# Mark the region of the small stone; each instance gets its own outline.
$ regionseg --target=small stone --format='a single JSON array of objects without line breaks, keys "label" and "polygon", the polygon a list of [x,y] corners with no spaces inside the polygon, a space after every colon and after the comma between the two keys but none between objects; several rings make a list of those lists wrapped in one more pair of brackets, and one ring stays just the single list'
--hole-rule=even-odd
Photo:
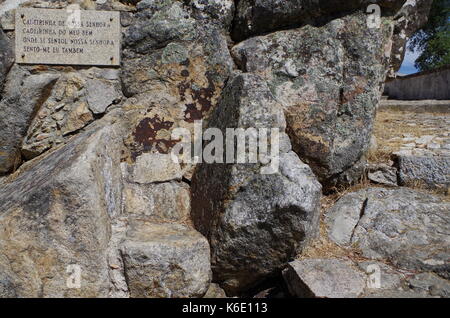
[{"label": "small stone", "polygon": [[201,297],[205,294],[210,284],[211,278],[210,255],[208,241],[196,231],[186,226],[175,224],[160,224],[138,221],[134,221],[130,225],[127,235],[121,244],[120,250],[123,256],[124,266],[131,297],[145,298],[166,297],[174,298]]},{"label": "small stone", "polygon": [[413,156],[396,153],[395,158],[399,171],[399,180],[401,185],[407,185],[415,182],[420,181],[432,188],[434,187],[449,186],[450,184],[450,157],[444,156],[437,157],[425,156],[423,151],[419,156]]},{"label": "small stone", "polygon": [[110,106],[115,100],[119,98],[119,95],[113,85],[107,82],[96,79],[88,79],[86,89],[87,87],[87,101],[89,105],[90,110],[95,114],[101,114],[105,112],[108,106]]},{"label": "small stone", "polygon": [[398,186],[397,181],[397,169],[393,167],[388,166],[384,164],[380,164],[382,165],[375,165],[369,166],[369,170],[368,175],[369,180],[373,182],[390,186]]},{"label": "small stone", "polygon": [[297,260],[289,263],[288,267],[283,272],[283,276],[291,294],[301,298],[309,298],[313,297],[326,298],[354,298],[360,296],[363,292],[366,285],[367,276],[353,266],[353,262],[336,259],[307,259],[305,260]]},{"label": "small stone", "polygon": [[220,285],[213,283],[211,283],[207,291],[203,298],[227,298],[225,291],[220,287]]},{"label": "small stone", "polygon": [[145,153],[136,158],[136,163],[132,167],[132,172],[130,177],[133,182],[143,184],[168,181],[173,180],[181,180],[182,176],[182,171],[179,163],[174,162],[170,154],[149,153]]}]

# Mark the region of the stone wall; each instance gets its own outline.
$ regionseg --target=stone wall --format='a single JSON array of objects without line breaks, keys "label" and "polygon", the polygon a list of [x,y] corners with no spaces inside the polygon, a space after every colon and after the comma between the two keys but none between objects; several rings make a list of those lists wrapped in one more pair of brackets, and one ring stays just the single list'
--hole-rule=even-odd
[{"label": "stone wall", "polygon": [[403,77],[398,77],[397,79],[387,82],[385,86],[385,95],[388,95],[390,99],[409,100],[423,100],[427,99],[429,100],[433,99],[440,100],[450,100],[450,66],[447,66],[435,71],[423,72]]},{"label": "stone wall", "polygon": [[[378,25],[372,26],[366,9],[374,0],[257,0],[70,0],[0,1],[0,297],[201,297],[220,286],[228,296],[245,296],[280,274],[288,263],[304,253],[318,239],[326,239],[320,225],[322,194],[359,181],[363,176],[375,117],[386,76],[393,67],[393,42],[404,46],[405,33],[427,17],[416,3],[428,4],[432,1],[375,0],[382,14]],[[14,8],[66,9],[69,3],[80,5],[81,10],[120,11],[122,32],[121,67],[105,67],[66,65],[25,65],[14,59]],[[364,223],[365,201],[358,196],[351,202],[349,230],[353,246],[363,243],[365,258],[386,254],[378,248],[386,246],[400,256],[409,256],[400,265],[412,270],[424,269],[447,275],[447,267],[439,265],[450,257],[445,251],[446,223],[434,214],[449,210],[448,206],[421,194],[396,192],[391,196],[403,198],[411,207],[386,221],[386,227]],[[225,151],[219,137],[228,136],[228,129],[246,130],[249,137],[271,131],[270,142],[236,149],[234,135],[230,141],[232,152]],[[391,197],[382,202],[382,209],[372,208],[372,200],[389,194],[375,192],[367,206],[368,221],[403,210],[403,205],[390,205]],[[171,155],[189,155],[198,138],[205,140],[196,160],[180,162]],[[388,245],[382,239],[404,234],[407,229],[420,229],[407,235],[417,240],[408,245],[403,236]],[[199,136],[196,124],[200,121],[215,134]],[[325,270],[330,273],[340,273],[345,264],[329,263],[340,270]],[[70,283],[78,267],[79,287]],[[430,231],[433,249],[423,247]],[[327,289],[347,283],[326,282]],[[363,226],[374,235],[364,239]],[[429,210],[433,215],[426,219],[419,214]],[[244,160],[249,157],[259,153],[259,160]],[[339,294],[314,292],[318,296]],[[423,204],[436,204],[428,209]]]}]

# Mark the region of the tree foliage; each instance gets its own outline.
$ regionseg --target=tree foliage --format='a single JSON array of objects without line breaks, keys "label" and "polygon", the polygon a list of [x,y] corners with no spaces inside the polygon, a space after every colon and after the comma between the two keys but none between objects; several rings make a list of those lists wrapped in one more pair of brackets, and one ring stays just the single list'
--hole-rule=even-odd
[{"label": "tree foliage", "polygon": [[450,65],[450,0],[434,0],[432,6],[429,17],[428,22],[412,36],[409,46],[409,49],[413,51],[419,51],[421,53],[414,65],[421,71],[436,69],[445,65]]}]

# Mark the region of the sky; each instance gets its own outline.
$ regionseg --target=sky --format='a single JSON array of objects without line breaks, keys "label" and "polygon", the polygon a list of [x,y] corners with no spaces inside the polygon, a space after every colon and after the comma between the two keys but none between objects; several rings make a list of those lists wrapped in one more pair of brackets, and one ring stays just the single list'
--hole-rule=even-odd
[{"label": "sky", "polygon": [[411,74],[416,73],[419,71],[415,68],[414,64],[415,60],[419,57],[420,53],[419,51],[413,52],[408,49],[407,50],[404,60],[401,67],[399,71],[399,73],[404,74]]}]

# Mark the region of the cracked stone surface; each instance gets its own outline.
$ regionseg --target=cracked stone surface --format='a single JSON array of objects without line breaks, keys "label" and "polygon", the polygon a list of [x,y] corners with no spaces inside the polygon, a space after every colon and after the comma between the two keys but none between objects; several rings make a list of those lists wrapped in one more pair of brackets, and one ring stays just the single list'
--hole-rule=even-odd
[{"label": "cracked stone surface", "polygon": [[351,246],[360,250],[363,256],[375,260],[387,260],[398,267],[410,270],[432,271],[445,278],[449,278],[450,269],[448,261],[450,254],[450,203],[444,201],[440,198],[423,192],[405,188],[388,189],[380,188],[368,188],[344,196],[331,208],[326,213],[326,223],[329,229],[329,238],[338,244],[344,246]]}]

